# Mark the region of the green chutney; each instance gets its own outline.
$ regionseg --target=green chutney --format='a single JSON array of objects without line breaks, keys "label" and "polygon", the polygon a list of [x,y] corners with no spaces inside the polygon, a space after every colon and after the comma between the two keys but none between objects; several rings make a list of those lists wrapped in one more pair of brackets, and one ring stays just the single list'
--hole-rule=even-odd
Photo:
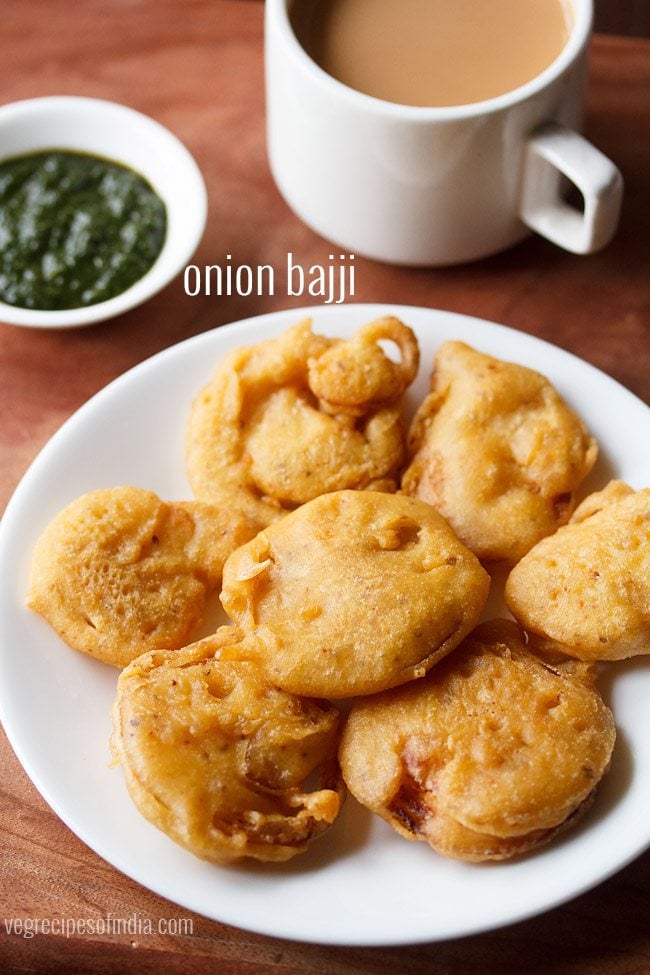
[{"label": "green chutney", "polygon": [[41,310],[65,310],[96,304],[121,294],[144,275],[154,263],[164,244],[167,225],[166,205],[143,177],[126,167],[106,159],[75,152],[52,150],[8,159],[0,163],[0,300],[13,306]]}]

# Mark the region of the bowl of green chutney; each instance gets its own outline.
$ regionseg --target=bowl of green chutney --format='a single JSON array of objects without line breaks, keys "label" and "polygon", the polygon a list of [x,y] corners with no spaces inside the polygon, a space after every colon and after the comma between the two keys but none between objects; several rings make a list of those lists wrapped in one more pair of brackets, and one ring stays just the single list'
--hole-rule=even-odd
[{"label": "bowl of green chutney", "polygon": [[168,284],[189,262],[203,234],[207,213],[207,195],[201,172],[187,149],[169,130],[151,118],[127,106],[98,99],[73,96],[53,96],[19,101],[0,107],[0,322],[29,327],[64,328],[83,326],[113,318],[141,304]]}]

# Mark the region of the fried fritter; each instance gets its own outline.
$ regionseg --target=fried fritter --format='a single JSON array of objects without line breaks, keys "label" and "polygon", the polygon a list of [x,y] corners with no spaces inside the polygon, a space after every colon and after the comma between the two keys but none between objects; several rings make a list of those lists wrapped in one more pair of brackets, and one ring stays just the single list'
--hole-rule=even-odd
[{"label": "fried fritter", "polygon": [[[253,346],[235,349],[222,361],[210,383],[197,395],[192,406],[187,433],[186,456],[190,484],[197,497],[227,506],[233,498],[262,528],[293,508],[326,492],[347,488],[395,491],[406,449],[399,400],[418,371],[419,351],[413,331],[395,318],[386,317],[365,325],[352,339],[345,341],[312,334],[310,320],[304,320],[278,337]],[[379,340],[389,340],[399,347],[401,362],[395,363],[382,351]]]},{"label": "fried fritter", "polygon": [[561,645],[564,652],[583,660],[616,660],[650,652],[650,488],[636,492],[621,482],[613,481],[602,491],[589,496],[575,511],[570,524],[537,544],[511,572],[506,584],[505,597],[510,610],[525,628]]},{"label": "fried fritter", "polygon": [[374,693],[423,675],[433,664],[456,646],[477,622],[488,596],[489,577],[473,554],[460,543],[444,519],[430,506],[409,497],[366,491],[344,491],[320,496],[274,524],[232,554],[224,566],[222,602],[230,618],[259,637],[259,660],[270,680],[295,693],[335,698]]},{"label": "fried fritter", "polygon": [[506,858],[536,847],[576,820],[592,800],[595,789],[609,764],[616,736],[612,715],[592,685],[593,669],[585,664],[556,665],[535,656],[525,647],[524,635],[512,620],[496,620],[482,625],[423,680],[354,704],[343,732],[339,754],[344,779],[352,795],[409,839],[426,841],[443,856],[474,861]]},{"label": "fried fritter", "polygon": [[567,521],[575,504],[574,493],[597,459],[597,445],[580,420],[543,376],[528,368],[484,355],[458,341],[444,342],[436,355],[429,393],[416,414],[408,438],[412,460],[402,480],[402,490],[435,506],[449,521],[461,540],[482,560],[516,562],[539,540]]},{"label": "fried fritter", "polygon": [[131,487],[94,490],[76,499],[54,518],[37,542],[32,558],[27,605],[42,615],[68,645],[120,668],[147,649],[180,647],[187,643],[202,616],[207,593],[219,589],[224,561],[232,550],[255,535],[250,521],[235,509],[225,511],[212,504],[193,502],[164,503],[153,492]]},{"label": "fried fritter", "polygon": [[[339,712],[329,703],[297,698],[268,684],[248,657],[250,639],[234,627],[226,626],[209,638],[176,651],[152,651],[134,660],[120,675],[113,713],[112,748],[123,769],[130,794],[140,813],[171,838],[201,858],[222,863],[249,857],[266,861],[284,861],[301,852],[336,819],[344,794],[336,760]],[[320,784],[308,790],[304,782],[313,772],[321,778]]]}]

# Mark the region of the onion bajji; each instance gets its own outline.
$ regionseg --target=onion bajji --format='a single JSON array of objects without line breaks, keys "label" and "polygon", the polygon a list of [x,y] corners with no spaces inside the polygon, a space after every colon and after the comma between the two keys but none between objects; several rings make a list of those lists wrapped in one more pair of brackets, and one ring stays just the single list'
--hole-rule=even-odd
[{"label": "onion bajji", "polygon": [[596,442],[547,379],[532,369],[485,355],[458,341],[446,341],[436,353],[429,394],[416,412],[409,434],[409,449],[412,459],[402,479],[402,490],[435,506],[449,521],[461,540],[482,560],[516,562],[540,539],[567,522],[575,504],[575,491],[591,469],[597,456]]},{"label": "onion bajji", "polygon": [[249,519],[234,507],[226,511],[215,505],[198,502],[162,502],[155,493],[130,486],[94,490],[75,499],[51,521],[36,543],[32,558],[27,604],[45,618],[68,645],[119,668],[148,649],[175,648],[185,645],[203,616],[207,595],[219,589],[224,561],[231,551],[254,535],[254,528]]},{"label": "onion bajji", "polygon": [[650,652],[650,488],[635,492],[621,481],[613,481],[603,490],[587,497],[575,511],[570,523],[536,545],[512,570],[506,582],[505,596],[509,609],[525,628],[555,643],[565,653],[583,660],[617,660]]},{"label": "onion bajji", "polygon": [[[336,759],[339,715],[335,707],[327,702],[297,698],[267,683],[248,655],[251,638],[232,626],[223,626],[212,636],[177,651],[151,651],[134,660],[120,675],[113,711],[112,749],[123,770],[130,796],[144,817],[196,856],[221,864],[248,857],[264,861],[284,861],[303,851],[336,820],[345,793]],[[306,785],[315,776],[317,783]]]},{"label": "onion bajji", "polygon": [[270,681],[294,693],[334,698],[374,693],[419,677],[456,646],[478,621],[489,594],[489,577],[475,556],[459,541],[445,520],[430,506],[413,498],[370,491],[344,491],[323,495],[282,518],[233,553],[224,565],[222,603],[231,620],[257,636],[259,661]]},{"label": "onion bajji", "polygon": [[614,718],[593,686],[594,668],[580,663],[537,656],[526,647],[525,636],[513,620],[495,620],[480,626],[460,646],[421,681],[354,703],[343,731],[339,752],[343,776],[350,793],[407,839],[424,841],[443,856],[469,861],[500,860],[531,850],[577,821],[591,803],[597,786],[609,766],[615,738]]},{"label": "onion bajji", "polygon": [[[327,492],[344,489],[370,489],[395,491],[405,455],[405,433],[401,415],[400,398],[417,373],[420,354],[414,332],[395,317],[386,317],[363,326],[350,340],[334,339],[312,333],[310,319],[303,320],[274,339],[232,350],[218,367],[211,381],[202,389],[193,402],[187,430],[186,459],[188,475],[195,497],[227,506],[230,502],[245,509],[260,529],[301,504]],[[379,344],[385,340],[399,347],[400,362],[393,362]]]}]

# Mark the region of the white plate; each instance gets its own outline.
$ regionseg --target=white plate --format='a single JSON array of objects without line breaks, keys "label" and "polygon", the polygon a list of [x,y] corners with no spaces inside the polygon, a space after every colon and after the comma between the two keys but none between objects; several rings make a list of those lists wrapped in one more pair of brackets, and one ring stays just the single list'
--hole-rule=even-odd
[{"label": "white plate", "polygon": [[[193,338],[146,361],[100,392],[68,421],[39,455],[14,495],[0,528],[0,713],[12,745],[36,787],[67,825],[102,857],[141,884],[184,907],[223,922],[270,935],[323,943],[376,945],[431,941],[485,930],[541,912],[595,885],[643,851],[650,842],[648,799],[650,785],[650,666],[647,658],[609,667],[602,688],[616,715],[619,735],[611,771],[583,825],[534,854],[509,863],[478,866],[443,860],[422,843],[408,843],[349,799],[339,822],[304,855],[283,866],[251,865],[223,868],[200,861],[176,845],[141,817],[128,797],[120,769],[109,769],[110,710],[117,672],[66,647],[41,618],[23,608],[32,545],[51,517],[74,497],[93,488],[128,483],[150,488],[169,499],[190,496],[183,469],[184,426],[190,400],[228,348],[270,337],[297,321],[304,312],[293,310],[258,317]],[[410,402],[423,396],[434,351],[446,338],[462,339],[487,352],[532,366],[547,375],[584,418],[601,445],[601,460],[589,483],[591,490],[615,474],[638,488],[650,484],[650,457],[639,445],[650,443],[650,409],[601,372],[559,349],[509,328],[450,313],[403,307],[350,305],[311,309],[316,330],[345,336],[373,317],[391,310],[416,329],[422,350],[422,369]]]}]

